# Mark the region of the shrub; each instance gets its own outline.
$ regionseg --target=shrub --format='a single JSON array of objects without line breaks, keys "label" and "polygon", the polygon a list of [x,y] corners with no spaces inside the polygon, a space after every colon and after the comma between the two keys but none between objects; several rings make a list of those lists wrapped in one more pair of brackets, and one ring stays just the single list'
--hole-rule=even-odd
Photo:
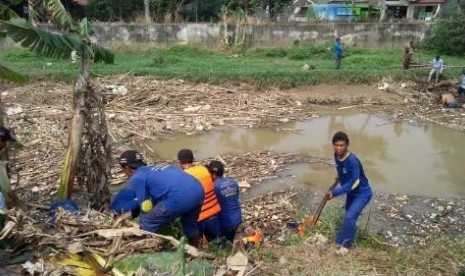
[{"label": "shrub", "polygon": [[464,33],[465,27],[465,21],[463,16],[465,13],[465,0],[449,0],[439,15],[439,19],[427,34],[425,39],[422,44],[424,48],[435,51],[439,53],[448,54],[461,55],[465,54],[465,37]]}]

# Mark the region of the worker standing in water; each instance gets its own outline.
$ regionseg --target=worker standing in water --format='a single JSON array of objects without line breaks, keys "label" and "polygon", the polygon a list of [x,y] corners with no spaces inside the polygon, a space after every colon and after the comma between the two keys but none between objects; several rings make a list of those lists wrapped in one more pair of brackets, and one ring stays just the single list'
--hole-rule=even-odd
[{"label": "worker standing in water", "polygon": [[345,213],[343,223],[338,233],[335,243],[341,246],[341,252],[352,246],[356,235],[356,222],[362,211],[368,204],[372,197],[372,190],[361,163],[357,156],[348,150],[349,144],[349,139],[346,133],[342,132],[338,132],[332,137],[332,142],[334,150],[334,155],[339,182],[340,186],[333,189],[326,194],[328,200],[341,195],[346,194]]}]

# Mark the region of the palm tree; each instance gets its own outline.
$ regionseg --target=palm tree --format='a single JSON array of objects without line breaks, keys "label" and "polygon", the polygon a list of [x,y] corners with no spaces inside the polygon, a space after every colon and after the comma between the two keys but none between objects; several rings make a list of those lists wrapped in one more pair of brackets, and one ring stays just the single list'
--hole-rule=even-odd
[{"label": "palm tree", "polygon": [[[16,17],[5,20],[0,20],[0,25],[5,27],[8,35],[12,40],[40,55],[47,57],[61,59],[69,59],[72,51],[76,51],[81,59],[80,68],[74,88],[73,95],[73,118],[68,141],[68,145],[59,185],[58,199],[70,198],[78,164],[84,165],[91,163],[90,158],[99,160],[102,164],[96,168],[89,167],[80,171],[82,181],[86,181],[92,206],[101,207],[109,198],[108,188],[106,184],[109,172],[109,167],[107,163],[110,149],[106,139],[106,133],[100,135],[99,140],[88,136],[96,133],[89,130],[96,119],[99,126],[104,126],[100,131],[106,132],[106,127],[104,115],[102,101],[98,101],[101,97],[90,87],[89,74],[90,61],[108,63],[114,63],[114,54],[90,41],[93,30],[86,18],[78,21],[73,20],[69,12],[65,9],[60,0],[43,0],[50,19],[61,31],[60,33],[52,32],[33,25],[30,21]],[[102,154],[106,156],[89,156],[89,154],[83,154],[84,159],[80,162],[79,158],[81,150],[89,150],[97,154]],[[98,117],[94,116],[95,112],[89,108],[100,110]],[[102,171],[95,171],[91,169],[105,169]],[[100,150],[95,150],[99,146],[104,148]],[[83,148],[83,141],[87,146]],[[84,130],[85,125],[88,131]]]}]

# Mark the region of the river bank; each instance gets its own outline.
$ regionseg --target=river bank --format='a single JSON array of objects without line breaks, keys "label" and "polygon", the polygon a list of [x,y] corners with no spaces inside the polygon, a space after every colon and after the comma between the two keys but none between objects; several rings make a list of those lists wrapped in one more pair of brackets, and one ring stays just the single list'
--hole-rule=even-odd
[{"label": "river bank", "polygon": [[[414,83],[389,83],[390,88],[401,93],[378,89],[378,85],[358,86],[323,85],[295,88],[288,90],[273,89],[257,91],[255,87],[247,84],[235,85],[218,85],[191,83],[180,80],[162,80],[150,77],[135,77],[128,75],[97,78],[93,83],[103,93],[106,104],[107,121],[112,142],[114,156],[112,190],[118,189],[124,181],[115,160],[122,150],[131,147],[139,148],[150,162],[175,161],[158,155],[156,149],[158,142],[180,135],[196,136],[218,130],[237,127],[254,128],[269,127],[283,131],[281,124],[298,121],[308,121],[330,113],[350,110],[387,117],[391,120],[420,124],[431,123],[459,131],[465,130],[465,112],[461,109],[444,109],[436,103],[435,93],[453,88],[445,87],[422,93]],[[55,196],[70,123],[71,85],[64,83],[43,81],[29,84],[22,87],[3,87],[2,99],[7,115],[7,124],[26,147],[12,154],[13,167],[23,168],[13,176],[13,187],[21,200],[37,206],[48,206]],[[332,168],[332,159],[319,156],[278,152],[268,150],[250,151],[245,153],[220,155],[227,165],[230,175],[242,183],[245,224],[259,226],[265,234],[265,243],[271,247],[286,240],[286,222],[298,218],[302,212],[315,209],[322,196],[322,190],[303,189],[285,189],[281,192],[266,190],[252,199],[245,197],[250,190],[261,185],[268,185],[263,180],[279,178],[279,173],[293,164],[310,164]],[[393,247],[415,246],[426,246],[436,239],[446,237],[454,239],[464,232],[465,200],[460,198],[429,197],[395,193],[377,193],[371,204],[371,211],[367,211],[361,221],[369,221],[371,234]],[[85,205],[86,192],[83,187],[76,187],[75,196]],[[327,208],[341,215],[342,201],[333,201]],[[204,159],[216,159],[218,155],[211,155]]]}]

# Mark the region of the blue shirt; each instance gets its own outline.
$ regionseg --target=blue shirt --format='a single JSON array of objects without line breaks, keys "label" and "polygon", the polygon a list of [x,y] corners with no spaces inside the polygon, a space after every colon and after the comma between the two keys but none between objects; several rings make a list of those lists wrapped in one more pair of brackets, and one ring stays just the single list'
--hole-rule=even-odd
[{"label": "blue shirt", "polygon": [[144,201],[150,199],[155,206],[158,202],[163,201],[168,212],[175,213],[182,213],[190,210],[202,204],[204,199],[204,191],[202,186],[199,181],[176,166],[165,164],[161,164],[153,166],[147,166],[139,167],[129,179],[129,186],[136,192],[137,200],[141,206]]},{"label": "blue shirt", "polygon": [[1,191],[0,194],[0,214],[4,214],[5,210],[6,210],[6,206],[5,199]]},{"label": "blue shirt", "polygon": [[443,66],[443,61],[444,60],[440,59],[439,60],[433,59],[432,64],[432,68],[441,70],[442,72]]},{"label": "blue shirt", "polygon": [[368,180],[365,175],[363,167],[356,155],[352,153],[348,153],[348,157],[347,155],[342,161],[335,154],[335,161],[337,169],[337,173],[340,181],[340,186],[336,188],[331,191],[334,197],[347,193],[349,195],[367,194],[371,194],[371,188],[369,184]]},{"label": "blue shirt", "polygon": [[342,44],[338,42],[337,42],[334,44],[333,51],[336,58],[341,58],[343,54],[343,51]]},{"label": "blue shirt", "polygon": [[463,74],[461,75],[460,84],[461,88],[465,89],[465,74]]},{"label": "blue shirt", "polygon": [[223,177],[221,178],[217,178],[214,182],[215,190],[218,201],[221,207],[221,211],[218,216],[220,222],[221,228],[231,228],[236,227],[242,222],[241,209],[239,201],[239,188],[238,183],[234,180],[228,177]]}]

